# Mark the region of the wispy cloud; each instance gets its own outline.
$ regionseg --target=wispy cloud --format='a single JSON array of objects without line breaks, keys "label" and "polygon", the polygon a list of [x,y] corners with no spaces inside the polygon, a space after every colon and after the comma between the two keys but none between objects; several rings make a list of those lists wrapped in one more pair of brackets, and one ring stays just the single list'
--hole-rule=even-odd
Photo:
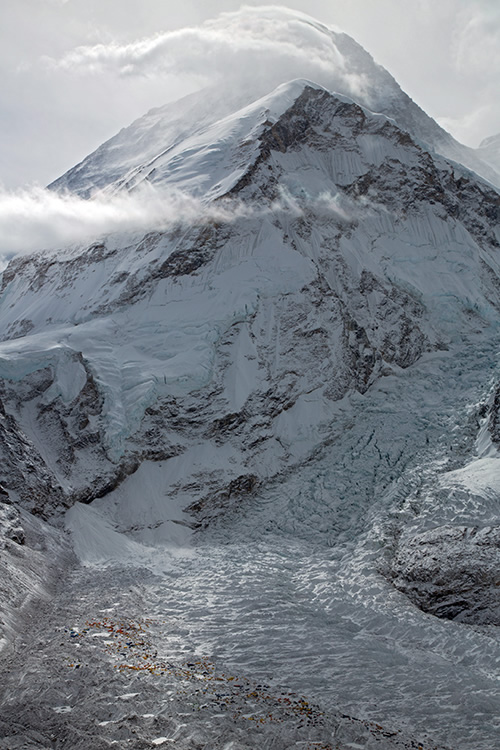
[{"label": "wispy cloud", "polygon": [[19,254],[60,247],[75,242],[89,240],[113,232],[165,229],[179,223],[195,224],[210,221],[231,221],[245,214],[250,214],[253,210],[238,203],[205,205],[197,199],[183,192],[172,190],[159,192],[151,188],[136,192],[110,196],[100,195],[90,200],[85,200],[73,195],[63,195],[38,187],[14,191],[0,191],[0,258],[3,262]]},{"label": "wispy cloud", "polygon": [[193,76],[212,83],[215,79],[229,85],[237,79],[241,85],[246,78],[251,79],[255,87],[265,90],[284,81],[299,77],[310,78],[323,85],[352,95],[367,94],[368,88],[363,72],[354,70],[351,62],[348,70],[344,57],[335,42],[335,38],[326,28],[304,14],[278,6],[243,7],[239,11],[226,13],[199,26],[166,32],[125,44],[114,42],[89,46],[80,46],[58,59],[45,58],[46,64],[55,68],[83,72],[112,72],[121,76],[154,76],[171,74]]},{"label": "wispy cloud", "polygon": [[500,67],[500,5],[496,2],[478,4],[472,3],[463,9],[459,15],[455,31],[453,53],[455,66],[460,73],[482,73],[488,76]]},{"label": "wispy cloud", "polygon": [[42,250],[55,251],[72,243],[91,242],[113,232],[164,230],[183,224],[191,226],[214,222],[231,223],[237,220],[283,214],[296,218],[311,213],[322,219],[329,218],[340,223],[349,222],[364,206],[354,204],[346,196],[324,192],[317,195],[294,194],[284,187],[280,190],[278,199],[269,204],[245,203],[235,199],[205,203],[187,193],[176,190],[157,190],[150,186],[131,194],[99,195],[87,201],[71,194],[63,195],[38,187],[15,191],[0,191],[0,270],[13,257]]},{"label": "wispy cloud", "polygon": [[[498,128],[498,106],[495,100],[480,107],[476,107],[461,117],[440,117],[436,118],[440,125],[449,132],[453,133],[456,138],[463,143],[467,143],[473,140],[472,134],[476,132],[480,127],[481,123],[490,121],[493,123],[492,128],[494,128],[496,122]],[[492,129],[492,135],[495,130]]]},{"label": "wispy cloud", "polygon": [[451,58],[454,69],[467,86],[474,82],[474,90],[465,101],[462,116],[439,118],[440,122],[462,141],[475,145],[479,139],[477,133],[492,135],[500,130],[500,100],[498,96],[500,61],[500,4],[494,0],[472,3],[461,0],[461,10],[456,14],[451,51]]},{"label": "wispy cloud", "polygon": [[273,202],[269,210],[276,214],[285,213],[297,218],[306,214],[311,214],[320,219],[331,219],[342,224],[352,222],[366,206],[359,201],[355,201],[345,195],[338,192],[336,193],[326,190],[314,195],[307,194],[301,191],[300,195],[293,194],[286,186],[281,186],[279,190],[279,198]]}]

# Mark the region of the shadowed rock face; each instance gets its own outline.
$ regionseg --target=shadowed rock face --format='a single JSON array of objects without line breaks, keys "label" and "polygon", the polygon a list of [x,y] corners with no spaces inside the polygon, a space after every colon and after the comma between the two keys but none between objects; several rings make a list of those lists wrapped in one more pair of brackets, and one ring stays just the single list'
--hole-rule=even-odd
[{"label": "shadowed rock face", "polygon": [[489,432],[490,432],[492,441],[498,446],[500,446],[500,384],[498,384],[494,391],[492,404],[490,405],[489,412]]},{"label": "shadowed rock face", "polygon": [[0,501],[9,498],[11,492],[16,501],[36,515],[46,517],[67,507],[64,494],[54,476],[33,444],[22,431],[13,416],[7,413],[0,399],[0,444],[1,470],[3,487],[8,497],[1,496]]},{"label": "shadowed rock face", "polygon": [[390,573],[394,586],[405,594],[422,610],[437,617],[475,625],[500,625],[500,527],[449,527],[437,528],[404,540],[398,546],[391,566]]}]

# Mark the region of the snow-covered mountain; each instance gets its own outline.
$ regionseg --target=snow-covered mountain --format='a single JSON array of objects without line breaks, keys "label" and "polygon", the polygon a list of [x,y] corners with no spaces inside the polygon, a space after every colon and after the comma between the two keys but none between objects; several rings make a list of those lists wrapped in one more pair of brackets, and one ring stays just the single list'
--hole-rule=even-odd
[{"label": "snow-covered mountain", "polygon": [[[241,83],[222,88],[218,85],[151,111],[102,145],[93,153],[48,187],[57,190],[66,190],[87,197],[99,189],[133,188],[144,179],[157,185],[163,183],[166,163],[175,169],[175,155],[189,144],[189,138],[194,138],[225,117],[232,117],[236,111],[248,106],[291,78],[303,76],[301,68],[305,63],[301,59],[296,68],[291,60],[286,65],[254,67]],[[328,27],[303,14],[283,8],[261,8],[261,14],[275,19],[277,36],[283,33],[283,25],[288,23],[289,44],[298,44],[315,39],[314,55],[325,61],[324,66],[314,68],[315,82],[330,91],[353,98],[364,107],[392,118],[404,130],[439,154],[463,164],[495,185],[500,187],[500,168],[480,150],[474,150],[459,143],[410,99],[387,70],[375,62],[369,53],[347,34]]]},{"label": "snow-covered mountain", "polygon": [[[102,748],[131,739],[139,748],[174,740],[180,748],[435,747],[437,742],[455,750],[492,750],[497,735],[498,673],[499,458],[500,195],[496,189],[456,161],[466,153],[402,93],[393,80],[348,36],[325,30],[357,77],[364,74],[371,85],[355,100],[320,81],[291,80],[253,99],[247,90],[229,101],[201,94],[155,111],[126,129],[53,185],[87,196],[94,190],[136,190],[141,197],[187,195],[199,208],[199,218],[183,216],[163,230],[107,235],[87,245],[15,258],[2,273],[0,304],[0,503],[6,581],[21,573],[26,577],[17,594],[29,617],[32,592],[40,592],[56,556],[70,569],[70,545],[83,566],[71,569],[50,606],[41,604],[42,635],[23,661],[24,688],[6,679],[0,748],[43,747]],[[4,637],[13,637],[12,611],[4,605]],[[56,553],[56,540],[62,522],[70,536]],[[122,654],[135,647],[149,666]]]},{"label": "snow-covered mountain", "polygon": [[[391,366],[407,368],[423,354],[445,346],[477,325],[473,312],[488,322],[497,317],[497,226],[498,194],[463,170],[432,155],[384,116],[371,114],[353,102],[304,81],[295,81],[183,142],[162,166],[162,183],[197,194],[237,218],[222,221],[209,217],[197,227],[178,225],[172,231],[152,233],[143,238],[113,236],[91,246],[14,260],[3,274],[3,378],[18,381],[28,375],[45,403],[68,404],[62,427],[50,425],[54,454],[44,456],[54,482],[70,494],[88,492],[88,454],[99,454],[105,483],[129,451],[148,422],[160,421],[159,445],[131,449],[145,455],[183,450],[182,433],[154,412],[165,398],[190,410],[194,398],[202,439],[209,423],[232,415],[241,440],[247,439],[242,426],[255,430],[254,419],[271,410],[261,395],[282,390],[287,410],[307,393],[327,390],[327,402],[335,403],[353,388],[362,392]],[[267,475],[266,463],[254,455],[236,458],[236,472]],[[272,442],[270,476],[288,464],[285,458],[276,463],[276,438],[268,424],[263,433]],[[37,441],[36,414],[23,418],[24,430]],[[64,462],[70,439],[78,443]],[[456,245],[469,248],[457,259]],[[285,353],[293,351],[293,366]],[[23,392],[23,411],[29,400]]]}]

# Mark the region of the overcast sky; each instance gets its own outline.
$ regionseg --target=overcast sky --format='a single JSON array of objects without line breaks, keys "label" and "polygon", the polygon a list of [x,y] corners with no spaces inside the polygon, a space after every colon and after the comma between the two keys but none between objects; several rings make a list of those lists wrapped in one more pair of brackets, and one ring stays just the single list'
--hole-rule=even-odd
[{"label": "overcast sky", "polygon": [[[167,73],[160,65],[139,76],[109,66],[106,70],[70,64],[60,66],[60,60],[76,60],[78,46],[123,45],[187,26],[197,26],[220,13],[237,10],[242,3],[232,0],[123,0],[0,0],[0,107],[2,135],[0,141],[0,182],[8,189],[31,183],[47,184],[67,170],[120,129],[152,107],[158,106],[200,85],[191,73],[176,71],[171,62]],[[281,5],[300,10],[351,35],[387,68],[411,97],[462,142],[475,147],[485,137],[500,132],[500,0],[291,0]],[[258,6],[264,3],[250,0],[245,5]]]}]

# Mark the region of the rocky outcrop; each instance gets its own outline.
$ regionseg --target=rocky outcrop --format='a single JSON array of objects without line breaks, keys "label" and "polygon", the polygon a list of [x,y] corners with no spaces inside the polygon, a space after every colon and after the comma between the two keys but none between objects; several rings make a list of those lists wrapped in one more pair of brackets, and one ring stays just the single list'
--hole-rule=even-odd
[{"label": "rocky outcrop", "polygon": [[[47,517],[53,512],[68,507],[68,500],[63,491],[38,450],[22,431],[13,416],[7,413],[0,400],[0,475],[3,487],[9,496],[36,515]],[[6,513],[12,513],[9,509]]]},{"label": "rocky outcrop", "polygon": [[437,528],[400,539],[390,569],[389,575],[395,587],[404,593],[423,611],[438,617],[472,625],[500,625],[500,527],[482,527],[449,526]]}]

